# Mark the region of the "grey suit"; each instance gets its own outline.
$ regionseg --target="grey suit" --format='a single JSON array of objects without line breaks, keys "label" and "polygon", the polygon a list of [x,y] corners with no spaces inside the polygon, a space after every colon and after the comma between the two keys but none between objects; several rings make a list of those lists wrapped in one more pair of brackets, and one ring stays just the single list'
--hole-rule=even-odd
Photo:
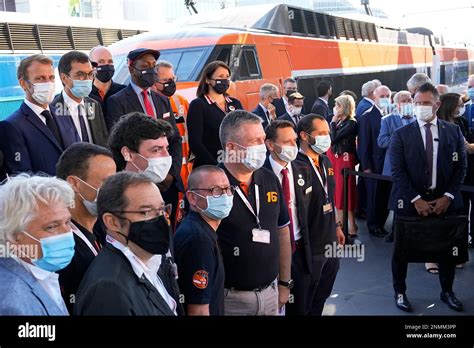
[{"label": "grey suit", "polygon": [[0,258],[0,315],[4,316],[15,315],[31,316],[32,315],[67,315],[69,314],[58,306],[29,271],[19,263],[11,258]]}]

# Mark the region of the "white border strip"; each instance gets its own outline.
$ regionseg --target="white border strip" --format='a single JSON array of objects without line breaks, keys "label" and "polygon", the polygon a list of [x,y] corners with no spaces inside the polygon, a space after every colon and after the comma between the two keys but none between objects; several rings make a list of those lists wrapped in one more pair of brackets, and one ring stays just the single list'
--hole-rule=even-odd
[{"label": "white border strip", "polygon": [[360,74],[377,72],[390,71],[402,69],[415,68],[427,68],[432,66],[431,64],[421,63],[416,64],[410,64],[390,65],[386,65],[363,67],[340,68],[330,69],[320,69],[298,70],[292,70],[292,76],[297,77],[313,76],[324,75],[330,75],[353,74]]}]

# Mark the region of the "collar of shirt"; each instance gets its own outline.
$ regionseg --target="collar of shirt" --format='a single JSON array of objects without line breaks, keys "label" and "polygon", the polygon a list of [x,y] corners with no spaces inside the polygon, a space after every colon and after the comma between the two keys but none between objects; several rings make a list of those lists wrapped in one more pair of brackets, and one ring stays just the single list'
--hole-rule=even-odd
[{"label": "collar of shirt", "polygon": [[40,281],[50,280],[51,281],[58,281],[59,276],[58,274],[54,272],[50,272],[43,269],[34,265],[24,261],[20,258],[14,257],[14,259],[26,268],[34,277],[36,279]]},{"label": "collar of shirt", "polygon": [[24,99],[25,104],[38,116],[41,118],[43,118],[45,117],[40,114],[44,111],[47,110],[49,111],[49,105],[45,110],[44,108],[33,103],[26,99]]},{"label": "collar of shirt", "polygon": [[320,157],[319,155],[314,157],[314,158],[312,157],[301,149],[300,150],[299,152],[306,156],[313,164],[314,162],[314,164],[318,169],[319,167],[319,161]]},{"label": "collar of shirt", "polygon": [[80,103],[78,103],[74,100],[63,90],[62,93],[62,95],[64,99],[65,104],[67,105],[69,109],[71,114],[73,114],[77,113],[78,106],[81,105],[84,107],[84,98],[82,98]]},{"label": "collar of shirt", "polygon": [[[424,126],[428,123],[423,121],[422,121],[419,119],[417,119],[417,121],[419,125],[420,128],[424,128]],[[437,126],[437,120],[438,120],[436,116],[430,123],[435,126]]]},{"label": "collar of shirt", "polygon": [[130,84],[135,93],[140,97],[141,96],[143,91],[147,91],[147,92],[150,96],[150,88],[144,89],[135,84],[131,81],[130,80]]},{"label": "collar of shirt", "polygon": [[364,99],[368,101],[373,105],[375,105],[375,102],[371,99],[367,97],[364,97]]},{"label": "collar of shirt", "polygon": [[199,213],[192,210],[190,210],[187,216],[190,220],[197,222],[203,229],[211,238],[213,241],[217,241],[217,234],[215,230],[205,221]]},{"label": "collar of shirt", "polygon": [[267,115],[268,109],[261,103],[259,103],[259,105],[263,110],[266,115]]},{"label": "collar of shirt", "polygon": [[328,106],[328,101],[323,98],[319,97],[317,97],[321,100]]},{"label": "collar of shirt", "polygon": [[[206,100],[208,103],[209,104],[216,104],[216,101],[215,101],[210,97],[211,96],[207,94],[204,96]],[[231,103],[232,101],[229,96],[225,96],[225,99],[227,103]]]},{"label": "collar of shirt", "polygon": [[288,163],[286,167],[283,166],[273,159],[273,158],[270,154],[269,159],[269,161],[273,170],[273,171],[279,178],[282,176],[281,171],[286,168],[287,168],[290,174],[291,171],[291,163]]}]

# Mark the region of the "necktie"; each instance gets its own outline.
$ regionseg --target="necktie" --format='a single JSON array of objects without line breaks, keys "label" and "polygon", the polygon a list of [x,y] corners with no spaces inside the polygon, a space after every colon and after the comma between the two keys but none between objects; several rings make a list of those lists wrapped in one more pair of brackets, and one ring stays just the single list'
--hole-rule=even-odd
[{"label": "necktie", "polygon": [[88,142],[90,141],[88,136],[87,129],[85,122],[84,113],[82,112],[83,108],[83,106],[82,105],[78,105],[78,116],[80,124],[82,139],[83,142]]},{"label": "necktie", "polygon": [[295,125],[297,125],[300,119],[300,115],[294,115],[295,123]]},{"label": "necktie", "polygon": [[271,120],[270,115],[268,109],[266,112],[266,115],[268,123],[269,125],[271,122]]},{"label": "necktie", "polygon": [[289,227],[292,252],[294,253],[296,249],[296,247],[294,237],[293,224],[292,211],[290,201],[291,203],[290,185],[288,173],[288,168],[284,168],[281,170],[282,176],[282,186],[283,194],[286,206],[288,207],[288,211],[290,218],[290,223]]},{"label": "necktie", "polygon": [[145,89],[144,91],[142,91],[143,100],[145,108],[146,114],[152,117],[152,118],[156,118],[156,116],[153,107],[149,98],[148,93]]},{"label": "necktie", "polygon": [[427,177],[428,187],[431,187],[433,183],[432,181],[433,161],[433,138],[431,130],[431,123],[427,123],[424,127],[425,127],[426,151],[427,167],[427,171],[428,179]]},{"label": "necktie", "polygon": [[53,135],[57,140],[61,147],[63,147],[62,141],[58,125],[57,125],[56,121],[52,116],[49,110],[45,110],[40,114],[45,117],[46,121],[46,125]]}]

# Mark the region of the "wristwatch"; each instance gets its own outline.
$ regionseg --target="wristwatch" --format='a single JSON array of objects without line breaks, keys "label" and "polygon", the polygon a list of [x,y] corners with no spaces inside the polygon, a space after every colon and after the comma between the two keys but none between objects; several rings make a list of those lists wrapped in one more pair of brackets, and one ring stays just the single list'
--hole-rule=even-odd
[{"label": "wristwatch", "polygon": [[278,281],[278,285],[284,286],[285,287],[291,290],[294,286],[294,281],[295,280],[291,279],[287,282],[280,280]]}]

